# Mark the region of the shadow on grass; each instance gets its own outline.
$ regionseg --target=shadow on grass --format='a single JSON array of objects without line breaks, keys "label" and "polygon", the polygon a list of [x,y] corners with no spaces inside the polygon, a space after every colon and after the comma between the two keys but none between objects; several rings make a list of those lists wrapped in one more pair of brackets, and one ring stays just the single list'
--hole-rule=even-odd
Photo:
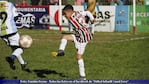
[{"label": "shadow on grass", "polygon": [[[0,80],[4,80],[8,79],[8,77],[0,77]],[[11,79],[19,79],[17,78],[19,77],[15,76]],[[0,82],[0,84],[1,84],[1,83]]]},{"label": "shadow on grass", "polygon": [[57,72],[54,70],[42,69],[44,70],[33,70],[37,75],[38,77],[42,78],[46,78],[45,74],[46,75],[55,74],[55,75],[59,75],[61,77],[69,77],[67,76],[62,73]]},{"label": "shadow on grass", "polygon": [[0,80],[3,80],[7,78],[8,77],[0,77]]},{"label": "shadow on grass", "polygon": [[23,71],[30,73],[32,73],[32,71],[28,68],[23,70]]}]

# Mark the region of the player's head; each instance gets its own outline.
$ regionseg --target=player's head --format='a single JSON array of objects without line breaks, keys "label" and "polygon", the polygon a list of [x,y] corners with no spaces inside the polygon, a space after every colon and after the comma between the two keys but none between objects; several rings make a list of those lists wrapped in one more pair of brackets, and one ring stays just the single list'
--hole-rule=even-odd
[{"label": "player's head", "polygon": [[62,11],[64,16],[68,19],[69,18],[70,18],[74,11],[73,6],[69,4],[65,6]]}]

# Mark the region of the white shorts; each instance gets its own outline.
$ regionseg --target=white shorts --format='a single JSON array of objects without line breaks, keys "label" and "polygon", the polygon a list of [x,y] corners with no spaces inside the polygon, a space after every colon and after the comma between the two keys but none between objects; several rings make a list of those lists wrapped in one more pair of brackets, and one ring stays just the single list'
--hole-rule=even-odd
[{"label": "white shorts", "polygon": [[19,46],[19,43],[20,35],[17,33],[9,37],[6,37],[2,38],[7,44],[9,46]]},{"label": "white shorts", "polygon": [[85,50],[85,48],[88,42],[84,43],[81,43],[77,41],[75,35],[72,35],[72,36],[74,40],[75,46],[78,51],[77,50],[77,54],[79,54],[83,55],[83,54]]}]

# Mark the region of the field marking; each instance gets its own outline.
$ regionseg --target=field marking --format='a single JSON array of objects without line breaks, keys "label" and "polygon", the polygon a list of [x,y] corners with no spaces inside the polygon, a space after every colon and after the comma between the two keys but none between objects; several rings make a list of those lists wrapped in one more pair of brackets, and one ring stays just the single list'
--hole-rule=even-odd
[{"label": "field marking", "polygon": [[[139,40],[148,39],[149,37],[149,36],[145,36],[147,37],[138,37],[126,39],[118,40],[106,41],[100,41],[99,39],[99,42],[112,43],[124,42],[133,41]],[[42,39],[39,39],[35,38],[37,39],[32,39],[35,41],[40,40]],[[97,40],[97,42],[98,42],[98,41]]]},{"label": "field marking", "polygon": [[126,39],[119,40],[107,41],[99,41],[101,42],[114,43],[125,42],[132,41],[141,40],[148,39],[149,37],[149,36],[145,36],[147,37],[138,37]]}]

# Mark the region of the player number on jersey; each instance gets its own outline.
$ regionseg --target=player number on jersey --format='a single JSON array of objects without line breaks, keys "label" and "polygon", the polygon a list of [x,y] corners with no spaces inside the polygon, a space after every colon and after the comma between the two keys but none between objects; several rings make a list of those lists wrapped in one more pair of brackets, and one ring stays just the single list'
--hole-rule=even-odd
[{"label": "player number on jersey", "polygon": [[5,12],[0,12],[0,25],[2,30],[5,30],[6,28],[5,22],[7,18],[7,13]]},{"label": "player number on jersey", "polygon": [[7,18],[7,13],[5,12],[0,12],[0,16],[1,24],[4,24]]}]

